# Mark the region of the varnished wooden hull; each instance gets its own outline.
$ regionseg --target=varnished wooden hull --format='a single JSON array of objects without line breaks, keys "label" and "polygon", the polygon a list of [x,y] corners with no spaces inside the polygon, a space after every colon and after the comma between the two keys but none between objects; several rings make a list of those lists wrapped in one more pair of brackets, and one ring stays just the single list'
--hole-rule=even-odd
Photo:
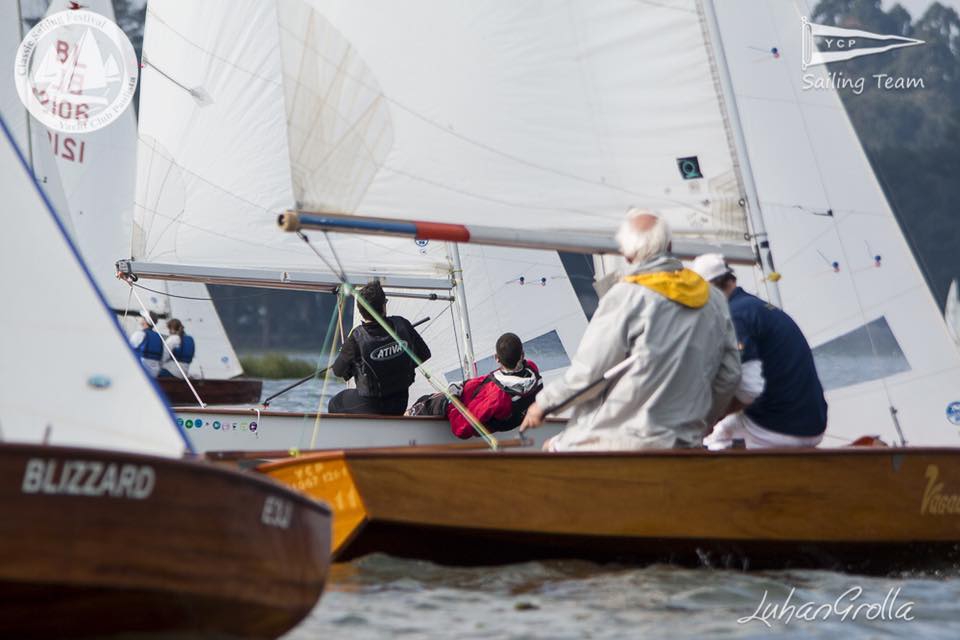
[{"label": "varnished wooden hull", "polygon": [[329,563],[330,543],[330,512],[324,506],[263,478],[206,463],[165,459],[107,451],[24,445],[0,445],[0,638],[201,637],[234,638],[276,638],[290,629],[306,616],[320,597]]},{"label": "varnished wooden hull", "polygon": [[699,451],[557,454],[506,452],[495,454],[347,450],[262,465],[262,471],[334,507],[334,553],[339,560],[377,551],[456,564],[493,563],[536,558],[571,557],[606,560],[659,561],[754,568],[816,566],[869,571],[947,564],[955,556],[960,537],[960,449],[855,449],[828,450],[735,451],[719,453]]},{"label": "varnished wooden hull", "polygon": [[[258,403],[261,397],[263,380],[244,378],[236,378],[223,380],[205,379],[190,380],[203,402],[209,405],[224,405]],[[196,406],[196,399],[185,381],[174,377],[156,378],[159,385],[170,404],[179,405]]]}]

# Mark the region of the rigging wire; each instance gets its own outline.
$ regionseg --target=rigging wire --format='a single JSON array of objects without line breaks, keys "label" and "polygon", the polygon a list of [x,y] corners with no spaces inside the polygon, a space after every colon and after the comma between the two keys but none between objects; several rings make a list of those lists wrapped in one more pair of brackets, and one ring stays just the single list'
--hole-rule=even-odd
[{"label": "rigging wire", "polygon": [[[393,328],[373,306],[365,299],[359,293],[342,274],[342,269],[338,270],[309,240],[307,236],[300,230],[295,233],[333,273],[337,274],[341,281],[341,288],[348,295],[352,296],[384,330],[403,350],[413,361],[421,375],[449,400],[493,450],[499,450],[499,444],[497,440],[483,425],[465,405],[444,386],[437,382],[431,372],[424,366],[423,362],[397,334]],[[330,242],[329,236],[325,233],[328,242]]]},{"label": "rigging wire", "polygon": [[330,366],[326,369],[321,388],[321,392],[318,401],[318,410],[316,414],[313,430],[310,443],[310,448],[314,449],[316,445],[316,441],[318,436],[322,413],[321,411],[333,371],[332,363],[337,347],[337,343],[338,339],[341,335],[342,324],[335,319],[338,314],[342,317],[341,311],[343,302],[343,294],[338,292],[338,299],[337,310],[331,320],[331,325],[335,327],[333,336],[330,342],[330,350],[327,362]]},{"label": "rigging wire", "polygon": [[[189,388],[197,401],[198,405],[202,408],[207,406],[202,400],[187,374],[169,346],[166,341],[161,339],[161,343],[181,374],[182,378]],[[143,313],[142,317],[146,319],[154,330],[158,327],[151,314],[142,300],[136,293],[133,287],[133,284],[127,276],[122,278],[130,287],[130,291],[136,299]]]},{"label": "rigging wire", "polygon": [[[131,283],[131,286],[147,291],[171,298],[198,301],[214,301],[214,297],[204,297],[180,295],[153,289],[137,283]],[[263,297],[269,295],[270,291],[265,291],[259,293],[239,296],[219,297],[216,299],[221,301],[236,300]]]}]

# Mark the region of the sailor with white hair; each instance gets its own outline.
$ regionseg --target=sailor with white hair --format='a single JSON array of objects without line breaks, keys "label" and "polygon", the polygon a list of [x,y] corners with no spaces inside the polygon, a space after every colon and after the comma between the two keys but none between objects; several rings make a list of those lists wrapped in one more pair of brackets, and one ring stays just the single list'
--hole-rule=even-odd
[{"label": "sailor with white hair", "polygon": [[[740,363],[734,328],[723,295],[669,254],[672,239],[668,225],[654,213],[632,208],[616,235],[628,268],[602,296],[572,362],[562,379],[545,387],[527,413],[522,430],[541,425],[546,411],[567,404],[575,407],[565,430],[546,443],[545,449],[555,451],[584,450],[627,450],[700,446],[703,434],[728,404],[740,377]],[[622,375],[605,385],[592,385],[607,371],[634,355],[638,356]]]}]

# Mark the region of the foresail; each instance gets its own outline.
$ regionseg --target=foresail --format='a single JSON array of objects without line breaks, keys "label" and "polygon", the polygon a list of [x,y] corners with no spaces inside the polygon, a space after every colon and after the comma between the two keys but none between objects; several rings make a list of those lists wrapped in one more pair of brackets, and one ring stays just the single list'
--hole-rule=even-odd
[{"label": "foresail", "polygon": [[782,277],[778,284],[785,310],[798,322],[813,347],[830,406],[826,444],[842,444],[862,434],[879,434],[889,442],[899,442],[897,422],[908,444],[958,444],[955,404],[960,400],[960,355],[949,337],[944,320],[887,201],[835,89],[804,88],[803,73],[814,77],[827,88],[825,65],[801,70],[801,18],[809,15],[810,4],[791,0],[725,0],[715,3],[775,264]]},{"label": "foresail", "polygon": [[0,179],[3,183],[4,202],[0,223],[0,283],[5,312],[0,313],[0,350],[5,356],[0,372],[0,440],[7,442],[46,442],[50,444],[123,450],[179,457],[186,445],[168,410],[125,341],[95,285],[39,188],[30,175],[24,155],[16,149],[4,124],[0,147]]},{"label": "foresail", "polygon": [[164,287],[169,295],[170,316],[179,319],[184,325],[186,332],[195,338],[196,351],[189,373],[191,377],[203,379],[228,379],[244,374],[239,359],[227,335],[220,318],[212,302],[208,288],[204,284],[187,282],[167,282]]},{"label": "foresail", "polygon": [[[496,342],[501,333],[516,333],[524,343],[526,356],[535,362],[547,381],[557,377],[567,369],[588,322],[557,253],[462,244],[460,250],[469,319],[478,375],[484,375],[499,367],[494,360]],[[461,382],[464,347],[456,304],[452,302],[409,299],[389,299],[388,314],[406,316],[412,323],[429,316],[431,321],[417,328],[431,349],[432,357],[426,364],[428,370],[445,383]],[[411,400],[435,390],[420,375],[410,392]]]}]

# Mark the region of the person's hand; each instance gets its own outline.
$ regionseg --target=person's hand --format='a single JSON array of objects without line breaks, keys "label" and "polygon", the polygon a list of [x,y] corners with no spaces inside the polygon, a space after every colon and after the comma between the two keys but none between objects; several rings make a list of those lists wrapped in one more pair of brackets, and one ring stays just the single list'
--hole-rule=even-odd
[{"label": "person's hand", "polygon": [[538,427],[543,424],[545,417],[544,411],[537,402],[534,402],[528,409],[524,419],[520,427],[520,432],[523,433],[529,429]]}]

